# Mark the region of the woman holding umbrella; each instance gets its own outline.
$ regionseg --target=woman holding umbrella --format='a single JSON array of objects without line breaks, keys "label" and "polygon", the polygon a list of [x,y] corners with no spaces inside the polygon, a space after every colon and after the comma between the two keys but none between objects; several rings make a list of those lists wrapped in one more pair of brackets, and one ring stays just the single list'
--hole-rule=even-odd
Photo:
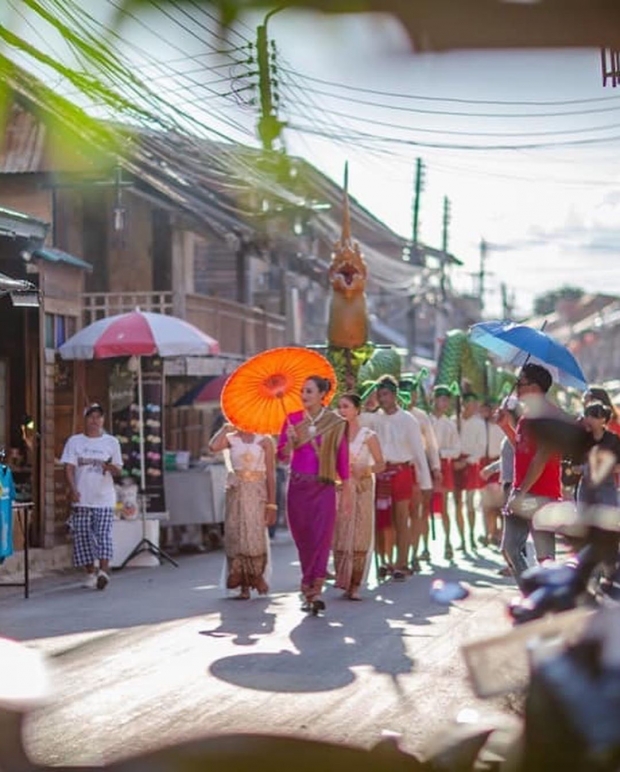
[{"label": "woman holding umbrella", "polygon": [[312,374],[303,383],[301,390],[302,410],[288,414],[281,430],[278,443],[278,457],[283,461],[290,462],[290,473],[287,502],[289,526],[298,551],[302,570],[301,591],[304,597],[303,610],[317,614],[326,607],[320,596],[325,579],[336,518],[336,493],[335,484],[338,477],[342,482],[341,507],[343,516],[351,517],[352,499],[349,465],[349,446],[346,434],[346,421],[323,404],[331,388],[331,380]]}]

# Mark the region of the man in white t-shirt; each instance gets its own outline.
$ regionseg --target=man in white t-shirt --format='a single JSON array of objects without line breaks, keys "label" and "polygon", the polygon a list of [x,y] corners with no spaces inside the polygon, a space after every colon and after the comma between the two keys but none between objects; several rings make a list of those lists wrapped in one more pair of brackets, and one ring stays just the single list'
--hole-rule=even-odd
[{"label": "man in white t-shirt", "polygon": [[109,562],[112,557],[112,531],[116,496],[113,478],[121,473],[122,461],[120,445],[117,439],[103,431],[104,411],[100,404],[94,402],[84,410],[85,427],[84,432],[70,437],[67,441],[60,462],[65,464],[66,476],[69,485],[72,510],[69,522],[73,537],[73,556],[75,565],[85,567],[87,574],[84,587],[103,590],[109,582]]}]

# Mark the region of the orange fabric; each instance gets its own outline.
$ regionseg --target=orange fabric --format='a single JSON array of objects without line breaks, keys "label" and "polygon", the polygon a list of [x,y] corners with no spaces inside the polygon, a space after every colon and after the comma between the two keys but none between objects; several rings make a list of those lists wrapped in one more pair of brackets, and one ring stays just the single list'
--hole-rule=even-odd
[{"label": "orange fabric", "polygon": [[243,431],[264,434],[278,434],[287,414],[302,410],[301,389],[305,380],[314,374],[331,381],[331,389],[325,397],[325,404],[329,403],[336,387],[336,375],[330,362],[317,352],[299,347],[283,347],[266,351],[253,357],[238,367],[230,376],[222,390],[221,403],[222,411],[229,422]]}]

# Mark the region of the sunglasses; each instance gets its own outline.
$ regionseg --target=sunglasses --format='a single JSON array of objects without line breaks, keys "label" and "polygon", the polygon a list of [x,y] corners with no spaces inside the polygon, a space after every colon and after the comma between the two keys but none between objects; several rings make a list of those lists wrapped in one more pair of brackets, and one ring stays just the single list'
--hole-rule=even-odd
[{"label": "sunglasses", "polygon": [[584,413],[586,417],[593,417],[598,419],[607,418],[608,416],[608,411],[603,408],[599,406],[594,406],[596,407],[586,408],[585,413]]}]

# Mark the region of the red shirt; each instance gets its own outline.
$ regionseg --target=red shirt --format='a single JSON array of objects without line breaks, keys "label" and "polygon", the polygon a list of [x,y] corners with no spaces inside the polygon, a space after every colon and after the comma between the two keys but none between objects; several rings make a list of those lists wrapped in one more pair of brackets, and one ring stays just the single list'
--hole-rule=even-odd
[{"label": "red shirt", "polygon": [[[528,430],[527,419],[521,417],[518,422],[515,430],[514,463],[514,479],[513,484],[515,488],[519,488],[538,449],[534,438]],[[534,495],[547,497],[560,500],[562,496],[561,481],[561,457],[553,454],[547,461],[539,477],[527,492]]]},{"label": "red shirt", "polygon": [[615,434],[620,436],[620,423],[614,414],[607,424],[605,428],[609,431]]}]

